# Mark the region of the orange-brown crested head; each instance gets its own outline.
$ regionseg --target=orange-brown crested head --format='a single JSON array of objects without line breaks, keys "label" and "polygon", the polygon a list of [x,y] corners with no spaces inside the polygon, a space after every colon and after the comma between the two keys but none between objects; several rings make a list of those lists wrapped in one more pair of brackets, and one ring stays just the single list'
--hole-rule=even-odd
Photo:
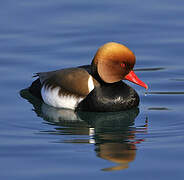
[{"label": "orange-brown crested head", "polygon": [[110,42],[106,44],[99,48],[93,60],[92,65],[93,66],[95,66],[100,77],[104,82],[109,83],[113,83],[121,80],[133,69],[135,62],[135,56],[131,50],[125,46],[121,44],[113,42]]}]

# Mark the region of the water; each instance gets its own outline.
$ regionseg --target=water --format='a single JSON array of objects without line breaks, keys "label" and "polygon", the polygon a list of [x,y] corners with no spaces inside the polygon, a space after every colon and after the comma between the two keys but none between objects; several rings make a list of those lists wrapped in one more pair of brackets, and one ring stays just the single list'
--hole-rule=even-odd
[{"label": "water", "polygon": [[[157,0],[151,1],[108,1],[82,1],[64,0],[28,1],[24,0],[16,1],[7,0],[1,2],[0,11],[0,76],[1,82],[0,107],[1,121],[0,132],[0,179],[49,179],[53,178],[82,179],[113,179],[147,179],[184,179],[183,171],[184,125],[183,117],[184,113],[183,103],[184,99],[184,73],[183,68],[184,64],[183,57],[184,35],[183,31],[184,25],[183,19],[184,15],[183,7],[184,2],[167,0],[162,2]],[[33,73],[80,65],[89,64],[97,48],[109,41],[121,42],[129,47],[136,54],[137,60],[135,68],[139,77],[149,85],[149,89],[146,93],[143,88],[131,84],[140,95],[141,101],[139,108],[128,112],[108,113],[97,113],[85,114],[51,108],[31,97],[30,103],[21,97],[27,95],[25,90],[20,96],[19,92],[30,85]]]}]

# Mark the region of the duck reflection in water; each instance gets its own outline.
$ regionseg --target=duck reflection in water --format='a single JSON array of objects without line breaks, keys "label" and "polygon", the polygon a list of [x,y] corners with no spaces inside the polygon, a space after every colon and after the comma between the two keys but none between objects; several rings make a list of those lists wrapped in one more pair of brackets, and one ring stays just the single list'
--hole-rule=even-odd
[{"label": "duck reflection in water", "polygon": [[72,110],[62,109],[57,109],[53,107],[47,105],[38,99],[34,97],[26,90],[22,90],[20,93],[21,96],[26,99],[32,104],[37,115],[45,120],[50,123],[58,127],[53,131],[42,131],[41,133],[61,134],[84,135],[88,135],[91,137],[88,139],[77,139],[65,140],[61,142],[78,143],[94,143],[95,147],[96,155],[101,158],[112,162],[117,164],[115,166],[101,169],[104,171],[121,170],[129,167],[129,163],[133,162],[136,156],[137,144],[145,140],[143,139],[139,139],[135,136],[140,132],[143,133],[147,133],[147,121],[144,126],[136,127],[134,125],[134,121],[139,113],[139,109],[137,108],[131,110],[119,112],[98,113],[86,112],[76,112]]}]

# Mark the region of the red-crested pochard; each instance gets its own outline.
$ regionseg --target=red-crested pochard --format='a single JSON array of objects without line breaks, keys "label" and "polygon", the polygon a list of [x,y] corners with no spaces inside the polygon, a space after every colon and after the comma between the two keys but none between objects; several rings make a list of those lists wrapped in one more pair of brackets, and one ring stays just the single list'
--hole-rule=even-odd
[{"label": "red-crested pochard", "polygon": [[149,87],[137,77],[134,72],[133,69],[135,62],[135,56],[132,51],[125,46],[121,44],[113,42],[109,42],[98,49],[98,50],[92,61],[91,65],[77,67],[64,69],[48,72],[42,72],[36,74],[39,78],[33,82],[31,86],[29,87],[29,91],[35,96],[42,99],[45,103],[51,106],[58,108],[65,108],[84,111],[95,111],[99,112],[108,111],[118,111],[130,109],[139,106],[139,97],[136,91],[132,88],[123,82],[122,80],[128,80],[143,87],[147,89]]}]

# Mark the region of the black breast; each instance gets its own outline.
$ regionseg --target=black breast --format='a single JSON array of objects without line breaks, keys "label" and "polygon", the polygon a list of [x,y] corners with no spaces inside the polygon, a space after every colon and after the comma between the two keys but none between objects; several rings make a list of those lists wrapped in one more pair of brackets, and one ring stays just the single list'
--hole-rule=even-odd
[{"label": "black breast", "polygon": [[109,111],[119,111],[131,109],[138,106],[139,104],[139,97],[136,91],[132,88],[123,82],[121,81],[116,83],[110,84],[104,84],[100,86],[95,88],[94,90],[90,92],[86,98],[78,104],[77,110],[86,111],[106,112]]}]

